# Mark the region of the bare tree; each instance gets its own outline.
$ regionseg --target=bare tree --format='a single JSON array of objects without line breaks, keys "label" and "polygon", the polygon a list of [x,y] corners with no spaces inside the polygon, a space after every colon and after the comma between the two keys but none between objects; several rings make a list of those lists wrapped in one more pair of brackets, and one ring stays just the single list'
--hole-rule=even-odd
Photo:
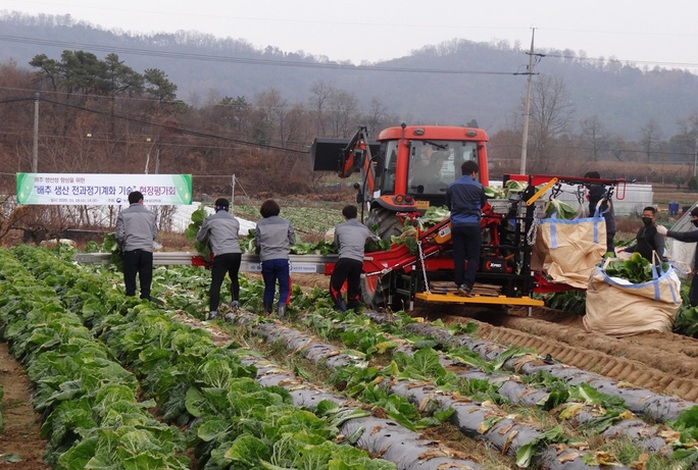
[{"label": "bare tree", "polygon": [[332,137],[348,137],[353,130],[357,116],[357,99],[353,93],[345,91],[337,91],[331,95],[329,102],[329,118],[332,128]]},{"label": "bare tree", "polygon": [[363,121],[372,133],[377,133],[385,126],[385,122],[388,118],[388,107],[377,97],[373,97],[369,104],[369,110]]},{"label": "bare tree", "polygon": [[678,124],[680,133],[685,134],[698,134],[698,113],[695,113],[687,118],[678,120]]},{"label": "bare tree", "polygon": [[287,103],[281,96],[280,92],[275,87],[256,94],[254,101],[256,109],[256,117],[254,126],[254,138],[258,143],[269,144],[275,141],[280,141],[279,135],[283,135],[283,129]]},{"label": "bare tree", "polygon": [[640,145],[644,154],[645,154],[647,162],[651,162],[653,153],[654,155],[659,148],[661,136],[661,128],[654,118],[650,118],[646,124],[641,129]]},{"label": "bare tree", "polygon": [[534,83],[531,99],[531,135],[530,142],[533,148],[532,157],[533,167],[538,171],[549,171],[550,161],[553,156],[553,146],[555,139],[568,131],[571,118],[574,112],[574,107],[570,100],[569,94],[561,77],[555,76],[542,75]]},{"label": "bare tree", "polygon": [[592,161],[598,161],[599,157],[599,153],[603,139],[605,138],[603,127],[597,115],[594,115],[590,117],[582,120],[581,119],[580,124],[582,135],[582,142],[585,147],[591,148],[592,153],[591,158]]},{"label": "bare tree", "polygon": [[629,153],[633,153],[634,150],[632,145],[620,136],[611,136],[609,139],[609,150],[614,157],[619,161],[625,161],[624,155]]},{"label": "bare tree", "polygon": [[284,131],[281,136],[282,140],[282,146],[285,148],[296,148],[300,149],[305,148],[306,143],[310,138],[310,132],[306,123],[309,121],[308,114],[301,103],[297,103],[290,108],[286,113],[284,119]]},{"label": "bare tree", "polygon": [[315,120],[315,133],[319,136],[323,136],[326,134],[325,121],[326,123],[325,114],[329,99],[335,91],[334,87],[327,83],[323,82],[316,82],[310,87],[311,96],[309,99],[310,104]]}]

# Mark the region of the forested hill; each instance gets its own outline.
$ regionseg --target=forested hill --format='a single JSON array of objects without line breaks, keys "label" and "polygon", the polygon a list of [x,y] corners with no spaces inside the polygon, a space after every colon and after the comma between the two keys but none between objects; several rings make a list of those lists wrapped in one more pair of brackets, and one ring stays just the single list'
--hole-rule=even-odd
[{"label": "forested hill", "polygon": [[[474,119],[491,133],[515,125],[520,116],[526,83],[527,52],[504,42],[494,44],[476,43],[462,39],[426,47],[406,57],[360,67],[333,62],[330,58],[313,56],[312,51],[289,52],[270,46],[263,50],[256,49],[242,39],[218,39],[204,33],[189,32],[144,36],[117,31],[105,31],[74,20],[69,16],[47,16],[33,17],[5,12],[0,18],[0,62],[14,61],[30,70],[28,63],[38,53],[58,60],[63,50],[85,50],[101,58],[112,52],[139,73],[148,68],[160,68],[177,87],[177,96],[187,103],[196,105],[227,96],[252,98],[259,93],[274,88],[287,103],[310,105],[313,85],[324,84],[354,95],[363,114],[380,111],[405,121],[460,125]],[[574,53],[561,44],[558,51],[536,50],[545,55],[535,67],[534,81],[547,76],[554,76],[573,115],[571,132],[579,132],[579,121],[595,117],[610,133],[637,140],[650,121],[672,135],[678,122],[698,113],[698,76],[682,70],[647,69],[613,60],[587,59],[582,52]]]}]

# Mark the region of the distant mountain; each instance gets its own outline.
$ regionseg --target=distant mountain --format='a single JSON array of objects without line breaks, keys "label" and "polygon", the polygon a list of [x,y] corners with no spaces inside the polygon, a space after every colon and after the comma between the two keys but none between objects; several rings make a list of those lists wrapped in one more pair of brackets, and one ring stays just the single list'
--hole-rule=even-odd
[{"label": "distant mountain", "polygon": [[[161,68],[178,87],[178,98],[195,105],[225,96],[253,98],[256,94],[274,87],[288,103],[308,103],[311,85],[320,82],[354,93],[363,111],[368,112],[372,98],[378,98],[390,114],[411,123],[462,124],[474,119],[491,133],[512,125],[513,120],[522,118],[520,109],[526,85],[527,53],[504,43],[495,45],[459,40],[426,47],[408,56],[363,67],[333,62],[326,58],[286,52],[272,48],[259,50],[242,41],[218,39],[205,33],[187,32],[149,36],[134,36],[116,31],[104,31],[74,20],[69,16],[28,16],[15,13],[6,13],[0,17],[0,63],[13,60],[24,67],[38,53],[57,59],[64,49],[89,51],[102,58],[112,51],[137,72],[150,68]],[[646,70],[616,61],[594,61],[561,51],[540,51],[545,55],[535,67],[535,74],[552,74],[562,78],[575,111],[575,123],[595,115],[607,131],[635,141],[640,138],[640,129],[653,118],[668,136],[676,130],[677,122],[698,112],[698,77],[686,71],[659,69]],[[578,125],[571,132],[579,133]]]}]

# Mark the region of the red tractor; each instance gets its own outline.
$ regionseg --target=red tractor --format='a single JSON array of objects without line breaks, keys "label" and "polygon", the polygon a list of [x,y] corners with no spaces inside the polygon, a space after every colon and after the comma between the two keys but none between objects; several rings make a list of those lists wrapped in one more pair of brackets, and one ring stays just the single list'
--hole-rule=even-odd
[{"label": "red tractor", "polygon": [[[315,171],[338,170],[340,177],[348,177],[358,170],[361,175],[360,183],[356,183],[357,201],[362,206],[362,219],[366,225],[375,229],[381,238],[389,240],[391,236],[401,234],[406,220],[420,216],[431,206],[445,206],[447,185],[461,176],[460,169],[463,162],[471,159],[480,166],[479,179],[484,186],[489,185],[486,144],[488,137],[484,130],[474,127],[438,126],[408,126],[404,123],[398,127],[391,127],[381,131],[375,141],[369,140],[366,127],[361,127],[351,139],[316,139],[310,152]],[[403,246],[396,246],[385,252],[368,254],[364,266],[364,301],[372,307],[389,306],[403,309],[406,300],[412,301],[416,291],[423,288],[422,280],[414,277],[421,269],[417,254],[410,252]],[[426,255],[434,271],[452,271],[453,262],[445,245],[429,244]],[[448,226],[446,221],[441,229]]]},{"label": "red tractor", "polygon": [[339,170],[339,176],[345,178],[357,171],[361,171],[361,183],[354,185],[358,191],[357,200],[368,212],[365,223],[370,227],[378,224],[378,234],[386,239],[401,232],[405,218],[422,213],[432,205],[446,205],[446,186],[460,177],[460,165],[467,160],[475,160],[480,166],[479,179],[484,186],[489,185],[486,144],[488,137],[482,129],[467,127],[435,126],[403,126],[391,127],[380,132],[375,142],[369,141],[366,128],[362,126],[349,141],[337,139],[316,139],[311,151],[314,170]]},{"label": "red tractor", "polygon": [[[504,200],[490,200],[482,210],[483,246],[476,281],[483,289],[472,298],[453,296],[453,258],[450,240],[450,220],[445,220],[433,227],[416,233],[414,245],[394,244],[387,250],[367,253],[364,260],[363,291],[364,303],[373,308],[411,309],[415,298],[436,302],[479,303],[533,306],[542,305],[542,301],[532,298],[534,290],[546,291],[569,288],[563,285],[549,286],[539,274],[531,271],[532,239],[535,235],[537,219],[542,218],[543,195],[549,190],[555,195],[562,183],[577,186],[577,193],[582,194],[585,185],[592,183],[608,185],[610,197],[618,181],[572,177],[558,177],[547,175],[505,175],[504,180],[512,179],[525,182],[525,189]],[[362,220],[385,240],[402,233],[406,221],[419,217],[431,206],[445,206],[447,184],[459,179],[461,164],[468,159],[478,163],[480,170],[478,175],[483,186],[489,186],[486,144],[488,140],[486,132],[476,127],[428,126],[409,126],[403,125],[382,130],[375,141],[369,140],[366,128],[362,126],[351,139],[316,139],[310,152],[315,171],[339,170],[339,177],[348,177],[357,170],[361,173],[360,183],[356,183],[357,201],[362,206]]]}]

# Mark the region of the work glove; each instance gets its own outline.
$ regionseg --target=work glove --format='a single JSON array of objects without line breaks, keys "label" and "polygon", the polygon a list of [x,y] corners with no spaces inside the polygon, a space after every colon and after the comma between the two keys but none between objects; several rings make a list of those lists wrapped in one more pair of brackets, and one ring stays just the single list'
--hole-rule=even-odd
[{"label": "work glove", "polygon": [[657,225],[656,229],[659,234],[664,236],[668,234],[666,233],[668,232],[667,228],[662,225]]}]

